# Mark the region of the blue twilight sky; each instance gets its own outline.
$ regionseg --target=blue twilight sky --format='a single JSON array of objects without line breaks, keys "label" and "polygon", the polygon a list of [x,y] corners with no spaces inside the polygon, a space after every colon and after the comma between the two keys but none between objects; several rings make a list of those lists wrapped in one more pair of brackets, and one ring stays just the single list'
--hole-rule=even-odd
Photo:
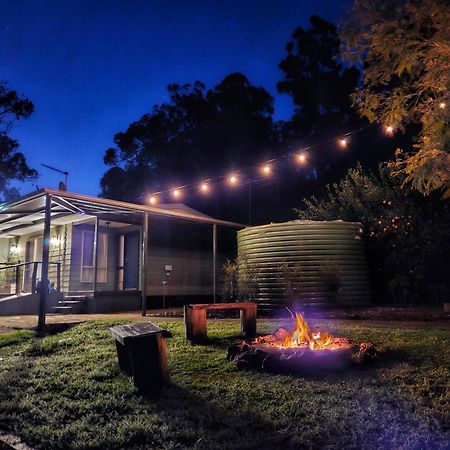
[{"label": "blue twilight sky", "polygon": [[[150,110],[153,105],[168,100],[165,88],[171,82],[183,83],[201,80],[209,87],[215,86],[227,73],[241,71],[255,84],[264,86],[276,99],[276,118],[288,118],[293,109],[290,98],[276,94],[276,84],[283,76],[277,65],[285,55],[285,46],[296,26],[308,27],[310,15],[316,14],[335,23],[344,13],[348,0],[110,0],[0,0],[0,80],[7,80],[10,87],[29,97],[35,105],[35,113],[13,130],[13,136],[18,139],[30,165],[39,170],[38,187],[57,187],[60,176],[40,166],[42,162],[69,171],[69,190],[94,195],[99,193],[99,180],[104,172],[103,157],[105,149],[112,145],[114,133],[127,129],[128,124]],[[21,187],[22,194],[35,188],[29,183]]]}]

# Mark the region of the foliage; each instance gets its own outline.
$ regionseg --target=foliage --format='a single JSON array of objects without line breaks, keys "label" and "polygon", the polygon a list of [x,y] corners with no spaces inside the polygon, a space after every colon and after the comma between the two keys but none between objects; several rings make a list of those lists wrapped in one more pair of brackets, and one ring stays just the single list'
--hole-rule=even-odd
[{"label": "foliage", "polygon": [[237,264],[238,298],[242,300],[254,300],[259,288],[258,279],[259,270],[249,263],[248,255],[242,251],[238,255]]},{"label": "foliage", "polygon": [[0,194],[7,200],[19,195],[17,189],[10,186],[10,182],[13,180],[25,181],[34,179],[37,175],[36,171],[28,166],[23,153],[18,152],[19,143],[9,135],[11,130],[16,122],[21,119],[27,118],[32,114],[34,107],[30,100],[19,95],[13,90],[8,89],[5,83],[0,82]]},{"label": "foliage", "polygon": [[[362,341],[370,341],[389,349],[375,369],[361,371],[304,377],[239,371],[225,359],[226,347],[234,342],[239,332],[239,322],[209,322],[208,332],[212,340],[208,346],[193,346],[185,341],[182,322],[161,323],[174,335],[167,342],[172,385],[153,399],[136,395],[129,378],[118,370],[116,349],[107,328],[118,322],[98,321],[78,325],[62,333],[11,344],[0,349],[0,430],[18,435],[32,448],[59,449],[115,449],[176,448],[197,449],[326,448],[330,449],[361,448],[443,449],[448,447],[449,375],[449,332],[445,330],[346,325],[329,330],[334,334]],[[292,321],[277,323],[260,320],[257,325],[260,332],[272,332],[280,326],[289,327]]]},{"label": "foliage", "polygon": [[302,279],[304,275],[302,265],[299,263],[288,263],[287,261],[283,261],[279,268],[281,280],[282,280],[285,286],[285,295],[290,299],[298,298],[301,291]]},{"label": "foliage", "polygon": [[111,167],[101,179],[102,195],[127,200],[136,200],[147,192],[158,191],[161,183],[172,182],[176,185],[182,185],[186,177],[206,173],[222,172],[224,167],[242,166],[254,161],[254,156],[272,150],[277,144],[272,121],[273,99],[265,89],[252,85],[243,74],[234,73],[225,77],[223,81],[213,88],[207,91],[205,85],[198,81],[193,84],[178,85],[172,84],[168,86],[169,102],[154,106],[151,112],[142,116],[138,121],[132,123],[125,132],[117,133],[114,138],[116,146],[107,150],[103,161]]},{"label": "foliage", "polygon": [[328,186],[328,195],[322,199],[312,197],[304,200],[305,207],[297,212],[300,218],[315,220],[334,220],[338,219],[362,222],[368,249],[369,259],[379,300],[386,296],[390,296],[390,300],[399,303],[410,303],[425,299],[432,284],[444,284],[448,282],[448,275],[445,269],[450,248],[450,207],[432,198],[424,198],[418,194],[401,187],[402,179],[391,177],[389,170],[380,166],[378,173],[366,172],[359,166],[349,170],[347,176],[338,183]]},{"label": "foliage", "polygon": [[238,294],[237,269],[237,265],[236,261],[227,260],[223,265],[222,270],[222,298],[226,301],[231,300],[236,298]]},{"label": "foliage", "polygon": [[343,25],[341,37],[344,42],[343,56],[350,61],[365,65],[362,85],[353,96],[354,102],[361,115],[370,121],[404,130],[413,122],[421,125],[414,151],[399,152],[393,166],[398,174],[402,174],[405,180],[425,195],[440,189],[446,198],[450,196],[450,51],[450,9],[446,0],[406,0],[400,2],[396,0],[355,0],[350,17]]},{"label": "foliage", "polygon": [[338,59],[340,43],[335,26],[317,16],[311,16],[311,29],[297,28],[292,35],[292,40],[285,46],[288,54],[279,64],[280,69],[284,72],[284,79],[277,84],[278,91],[291,96],[295,106],[294,114],[291,121],[286,124],[291,133],[304,133],[310,136],[314,136],[331,129],[353,126],[358,123],[356,116],[351,107],[350,94],[355,90],[360,74],[356,68],[345,68]]}]

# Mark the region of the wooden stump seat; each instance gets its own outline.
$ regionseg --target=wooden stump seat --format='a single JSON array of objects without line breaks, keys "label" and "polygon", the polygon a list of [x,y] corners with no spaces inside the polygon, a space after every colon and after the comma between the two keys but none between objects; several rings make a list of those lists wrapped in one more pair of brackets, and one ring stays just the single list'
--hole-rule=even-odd
[{"label": "wooden stump seat", "polygon": [[185,325],[186,339],[192,342],[199,342],[207,340],[207,331],[206,314],[207,310],[240,309],[241,333],[245,336],[252,336],[256,334],[256,317],[257,307],[256,303],[246,302],[242,302],[240,303],[228,303],[206,304],[190,304],[184,306],[184,321]]},{"label": "wooden stump seat", "polygon": [[137,323],[125,325],[121,325],[110,328],[110,332],[115,339],[119,366],[124,372],[133,377],[134,386],[140,391],[144,393],[150,393],[170,381],[167,359],[167,352],[166,348],[165,337],[170,337],[170,333],[166,330],[162,329],[151,323]]}]

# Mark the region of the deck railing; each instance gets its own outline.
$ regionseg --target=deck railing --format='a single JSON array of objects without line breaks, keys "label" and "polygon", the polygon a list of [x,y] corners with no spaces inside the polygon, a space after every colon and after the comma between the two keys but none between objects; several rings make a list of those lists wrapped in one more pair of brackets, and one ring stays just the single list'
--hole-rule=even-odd
[{"label": "deck railing", "polygon": [[[42,265],[42,261],[31,261],[27,262],[14,264],[4,263],[0,263],[0,271],[1,287],[15,285],[15,292],[13,292],[11,288],[9,294],[17,294],[23,292],[33,293],[37,292],[43,284],[42,280],[38,280],[39,265]],[[60,292],[61,288],[61,262],[50,262],[48,264],[56,266],[56,279],[55,288],[56,292]],[[48,286],[50,289],[50,279],[48,282]]]}]

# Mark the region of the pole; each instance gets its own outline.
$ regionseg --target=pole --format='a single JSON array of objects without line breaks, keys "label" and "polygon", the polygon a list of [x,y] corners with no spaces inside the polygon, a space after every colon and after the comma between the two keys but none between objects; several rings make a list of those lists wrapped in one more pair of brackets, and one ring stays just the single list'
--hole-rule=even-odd
[{"label": "pole", "polygon": [[251,225],[251,218],[252,220],[251,213],[252,193],[252,179],[253,178],[249,177],[248,186],[248,225]]},{"label": "pole", "polygon": [[149,217],[148,213],[144,213],[143,219],[142,230],[142,239],[141,258],[141,298],[142,312],[142,316],[146,316],[147,305],[146,282],[146,260],[148,248],[148,235]]},{"label": "pole", "polygon": [[41,279],[39,303],[38,330],[42,332],[45,328],[46,314],[46,307],[49,290],[48,270],[49,268],[49,251],[50,237],[51,215],[51,209],[52,199],[50,195],[46,193],[45,202],[45,207],[44,230],[43,239],[42,262]]},{"label": "pole", "polygon": [[217,291],[217,285],[216,287],[217,281],[217,224],[213,224],[213,303],[216,303]]},{"label": "pole", "polygon": [[98,255],[98,248],[99,226],[99,220],[98,216],[95,216],[94,231],[93,253],[93,287],[94,297],[95,295],[96,290],[97,292],[97,277]]}]

